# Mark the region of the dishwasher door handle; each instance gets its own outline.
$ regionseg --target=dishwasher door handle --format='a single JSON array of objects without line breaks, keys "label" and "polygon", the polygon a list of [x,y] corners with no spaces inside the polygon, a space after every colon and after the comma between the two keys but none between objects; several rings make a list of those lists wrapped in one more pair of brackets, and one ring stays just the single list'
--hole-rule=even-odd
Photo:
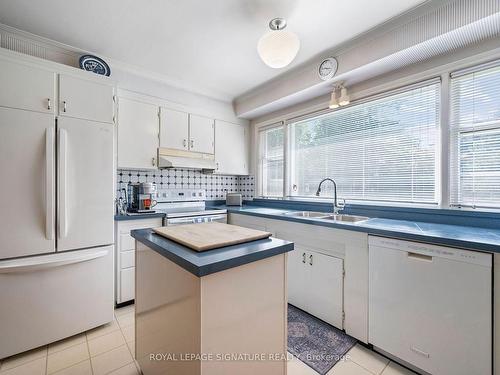
[{"label": "dishwasher door handle", "polygon": [[407,252],[407,254],[408,258],[416,260],[431,262],[432,262],[433,258],[432,256],[422,254],[411,252]]}]

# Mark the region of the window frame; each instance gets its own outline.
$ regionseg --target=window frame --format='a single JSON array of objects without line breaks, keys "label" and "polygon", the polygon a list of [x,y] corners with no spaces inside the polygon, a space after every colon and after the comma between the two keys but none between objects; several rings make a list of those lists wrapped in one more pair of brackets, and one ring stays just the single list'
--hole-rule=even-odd
[{"label": "window frame", "polygon": [[[474,124],[466,129],[459,126],[453,126],[452,121],[452,89],[453,79],[459,79],[470,74],[479,73],[491,69],[500,67],[500,59],[490,61],[467,67],[463,69],[453,71],[449,73],[449,107],[448,111],[449,121],[449,135],[448,140],[450,144],[448,166],[449,191],[448,194],[449,200],[447,205],[451,208],[496,211],[500,211],[500,205],[476,204],[454,201],[451,195],[458,197],[460,181],[460,156],[459,149],[453,143],[458,142],[461,134],[480,133],[490,131],[500,130],[500,119],[492,122],[480,124]],[[453,156],[458,160],[451,160]]]},{"label": "window frame", "polygon": [[[257,171],[256,182],[258,197],[263,198],[275,199],[279,199],[283,197],[285,192],[286,181],[287,177],[285,173],[287,163],[285,149],[286,149],[287,135],[287,130],[286,125],[283,120],[278,122],[274,122],[257,128],[255,133],[257,149],[256,156],[256,166]],[[262,194],[263,188],[262,161],[262,150],[260,141],[261,139],[261,133],[278,128],[283,128],[284,135],[283,146],[283,184],[282,195],[281,197],[271,196],[265,196]]]},{"label": "window frame", "polygon": [[[482,70],[500,64],[500,52],[494,51],[487,54],[471,56],[458,62],[437,67],[425,72],[418,73],[397,79],[393,82],[383,83],[362,89],[359,93],[351,94],[352,101],[350,105],[355,105],[397,92],[399,90],[406,90],[413,85],[434,79],[441,79],[440,94],[439,118],[440,124],[436,140],[437,146],[435,160],[436,164],[435,187],[438,204],[436,208],[447,209],[496,212],[500,212],[499,208],[459,206],[451,204],[452,184],[450,145],[452,141],[451,126],[451,77],[457,74],[466,74],[470,72]],[[267,198],[317,202],[330,201],[329,199],[312,197],[299,197],[291,195],[289,147],[289,136],[291,123],[325,114],[334,111],[325,107],[327,104],[326,100],[320,104],[314,104],[308,107],[304,107],[294,112],[290,112],[277,116],[266,122],[255,123],[255,141],[254,145],[256,165],[255,172],[257,184],[255,194],[255,198]],[[262,196],[259,180],[261,171],[258,163],[260,148],[258,135],[260,130],[273,125],[285,126],[284,159],[284,187],[283,196],[278,198]],[[403,202],[354,201],[350,203],[368,205],[384,205],[394,207],[429,208],[428,204],[418,204]]]},{"label": "window frame", "polygon": [[[358,106],[412,91],[421,88],[437,85],[437,117],[436,138],[434,148],[434,202],[417,202],[390,200],[345,199],[347,203],[362,204],[398,204],[411,206],[434,207],[440,205],[440,198],[438,185],[438,181],[440,174],[439,164],[440,152],[441,114],[441,77],[438,76],[398,88],[364,98],[364,99],[355,101],[348,105],[334,110],[327,110],[319,111],[313,114],[291,119],[286,122],[288,138],[287,147],[288,153],[288,157],[286,161],[286,168],[288,172],[287,179],[288,184],[285,199],[319,199],[312,196],[294,195],[292,191],[292,183],[291,179],[292,173],[293,156],[292,149],[292,126],[297,123],[326,116],[349,108],[353,108]],[[344,199],[343,196],[338,197]]]}]

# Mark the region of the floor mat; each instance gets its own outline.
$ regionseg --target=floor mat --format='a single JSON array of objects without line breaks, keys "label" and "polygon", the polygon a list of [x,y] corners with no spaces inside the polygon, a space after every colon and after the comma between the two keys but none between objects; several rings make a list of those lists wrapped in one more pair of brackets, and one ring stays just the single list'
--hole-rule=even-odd
[{"label": "floor mat", "polygon": [[297,308],[292,305],[288,305],[288,351],[300,360],[322,375],[324,375],[356,344],[357,340],[349,336],[344,332]]}]

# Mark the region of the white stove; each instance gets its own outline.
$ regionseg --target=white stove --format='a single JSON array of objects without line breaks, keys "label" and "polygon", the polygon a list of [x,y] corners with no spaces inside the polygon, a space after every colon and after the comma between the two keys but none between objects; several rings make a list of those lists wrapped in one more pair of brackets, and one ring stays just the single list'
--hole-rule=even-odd
[{"label": "white stove", "polygon": [[167,216],[165,216],[163,225],[168,226],[192,223],[214,222],[213,221],[227,223],[227,211],[224,209],[207,209],[205,204],[206,196],[205,190],[199,189],[158,189],[156,193],[156,199],[157,203],[154,208],[155,212],[163,213]]}]

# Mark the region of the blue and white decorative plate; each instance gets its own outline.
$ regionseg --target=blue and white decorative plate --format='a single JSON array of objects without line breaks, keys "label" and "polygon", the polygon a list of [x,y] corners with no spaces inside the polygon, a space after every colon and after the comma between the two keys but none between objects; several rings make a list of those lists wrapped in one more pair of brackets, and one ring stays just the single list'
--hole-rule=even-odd
[{"label": "blue and white decorative plate", "polygon": [[84,70],[93,72],[101,75],[110,76],[110,69],[107,63],[98,57],[91,55],[84,55],[80,57],[79,62],[80,68]]}]

